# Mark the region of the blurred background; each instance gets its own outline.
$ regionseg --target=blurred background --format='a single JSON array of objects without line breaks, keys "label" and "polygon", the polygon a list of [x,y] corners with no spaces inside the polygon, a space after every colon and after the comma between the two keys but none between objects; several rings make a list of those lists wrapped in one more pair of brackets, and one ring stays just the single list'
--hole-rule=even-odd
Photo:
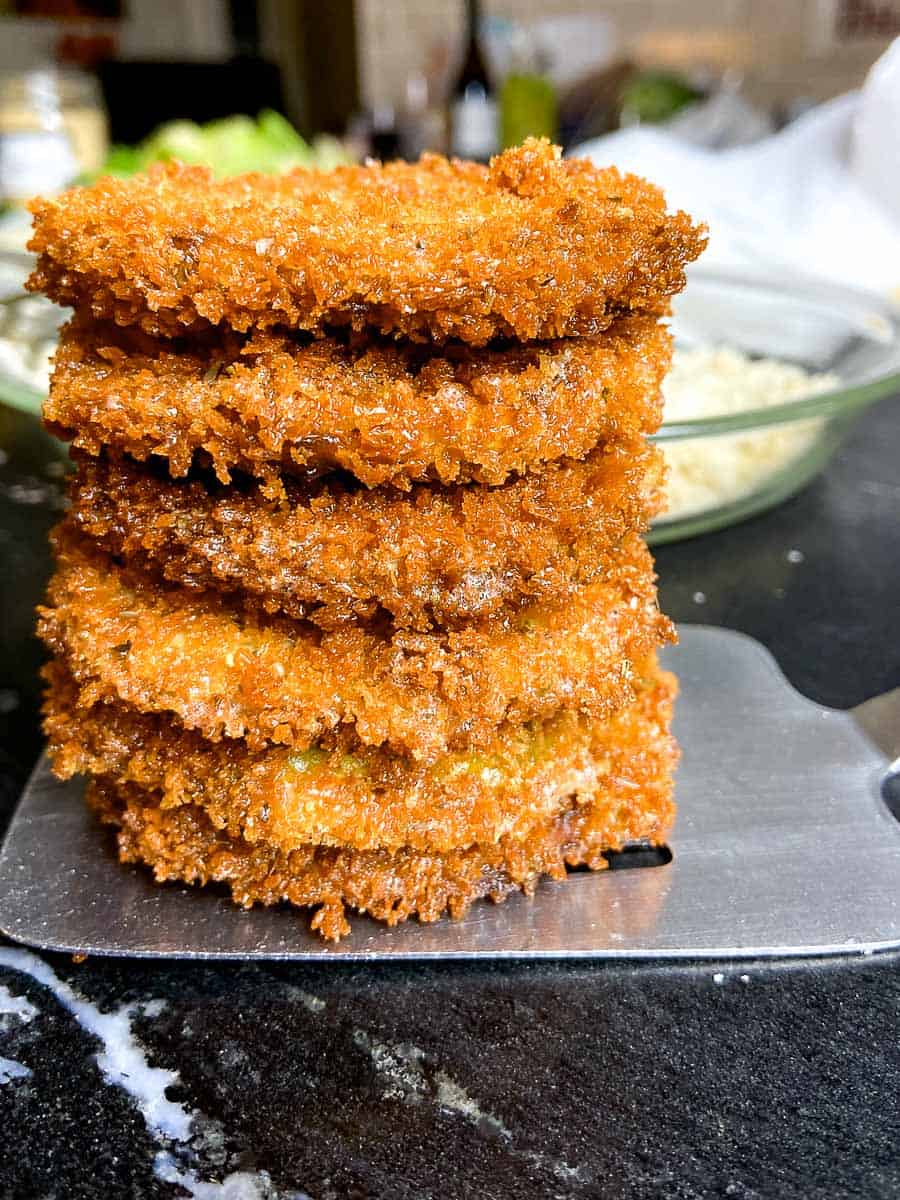
[{"label": "blurred background", "polygon": [[[58,104],[76,165],[91,172],[104,163],[106,142],[134,146],[167,120],[203,121],[276,109],[307,139],[324,132],[347,140],[350,154],[415,157],[424,149],[470,151],[482,157],[529,132],[547,132],[568,147],[623,125],[673,122],[682,137],[718,148],[752,140],[783,126],[814,105],[860,86],[871,66],[900,32],[900,4],[874,0],[525,0],[280,0],[1,0],[0,5],[0,137],[36,132]],[[7,197],[22,189],[12,179],[9,146],[3,153],[3,189]],[[66,168],[57,138],[56,175]]]}]

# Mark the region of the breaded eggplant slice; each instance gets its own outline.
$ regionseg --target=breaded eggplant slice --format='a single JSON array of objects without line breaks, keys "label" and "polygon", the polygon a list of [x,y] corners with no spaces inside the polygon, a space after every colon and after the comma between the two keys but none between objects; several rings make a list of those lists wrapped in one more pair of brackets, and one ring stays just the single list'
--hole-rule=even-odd
[{"label": "breaded eggplant slice", "polygon": [[241,739],[213,743],[180,728],[172,718],[144,715],[118,702],[86,705],[65,666],[57,660],[44,669],[49,686],[44,710],[51,762],[60,778],[80,773],[104,777],[159,793],[159,803],[168,809],[196,803],[220,830],[275,851],[291,852],[311,844],[364,850],[408,848],[441,852],[523,835],[535,821],[558,815],[573,799],[585,804],[597,794],[639,798],[646,779],[667,771],[675,749],[668,730],[675,681],[648,661],[644,666],[644,686],[635,701],[605,722],[566,712],[544,723],[502,728],[484,751],[455,751],[428,765],[381,750],[354,751],[313,749],[300,752],[276,745],[254,753]]},{"label": "breaded eggplant slice", "polygon": [[126,180],[109,178],[32,204],[37,267],[28,285],[58,302],[156,334],[225,323],[238,330],[279,325],[307,331],[341,323],[438,341],[455,338],[480,346],[499,336],[522,340],[597,336],[622,309],[656,311],[685,286],[684,266],[702,252],[706,234],[683,213],[668,213],[660,190],[642,179],[578,159],[564,160],[548,142],[531,140],[496,157],[488,167],[427,155],[418,164],[373,164],[216,180],[206,168],[164,164]]},{"label": "breaded eggplant slice", "polygon": [[631,776],[628,790],[614,779],[584,802],[572,800],[561,811],[538,820],[520,834],[458,850],[360,850],[306,845],[286,853],[217,828],[202,808],[189,804],[174,809],[161,807],[159,794],[101,779],[90,781],[87,799],[102,820],[118,827],[117,839],[120,861],[151,866],[157,882],[219,883],[227,885],[235,902],[243,907],[284,902],[316,909],[311,924],[326,940],[337,940],[350,931],[347,908],[394,926],[413,916],[430,923],[447,914],[460,919],[474,901],[487,897],[497,902],[519,890],[531,896],[542,877],[564,879],[567,867],[584,864],[597,871],[608,866],[603,853],[637,842],[663,843],[674,818],[671,777],[675,756],[671,744],[654,758],[644,757]]},{"label": "breaded eggplant slice", "polygon": [[332,733],[345,745],[388,745],[392,750],[430,761],[457,745],[488,746],[502,723],[520,725],[565,709],[603,718],[631,700],[639,683],[638,664],[672,635],[670,623],[658,612],[651,555],[636,536],[631,539],[611,580],[588,586],[563,604],[538,604],[449,631],[426,633],[385,631],[353,621],[328,632],[306,623],[251,614],[211,593],[192,593],[122,568],[63,526],[55,535],[59,564],[40,615],[39,634],[53,653],[64,658],[81,686],[84,703],[113,698],[148,713],[170,713],[209,739],[244,738],[255,748],[272,742],[304,750]]},{"label": "breaded eggplant slice", "polygon": [[413,481],[502,483],[509,478],[565,457],[582,458],[601,442],[620,441],[656,430],[662,417],[661,382],[670,364],[671,336],[654,318],[622,318],[603,339],[520,345],[480,352],[458,345],[441,350],[371,341],[350,345],[332,338],[305,342],[279,331],[251,335],[218,335],[205,342],[165,342],[108,326],[97,326],[80,317],[62,331],[44,417],[49,429],[93,456],[108,447],[143,461],[154,455],[167,459],[172,477],[183,477],[193,466],[210,467],[224,484],[237,470],[276,486],[283,472],[306,477],[340,468],[370,487],[388,484],[407,490]]},{"label": "breaded eggplant slice", "polygon": [[359,487],[333,477],[306,484],[286,480],[284,496],[267,500],[262,485],[248,480],[227,486],[208,478],[171,481],[165,471],[124,459],[82,457],[70,483],[70,522],[100,548],[180,586],[234,595],[249,607],[312,621],[327,628],[352,619],[372,620],[384,609],[399,628],[429,629],[497,615],[510,605],[564,600],[582,586],[605,579],[613,572],[623,538],[644,530],[662,502],[664,463],[660,450],[639,440],[596,449],[585,461],[564,460],[495,488],[418,485],[409,493]]}]

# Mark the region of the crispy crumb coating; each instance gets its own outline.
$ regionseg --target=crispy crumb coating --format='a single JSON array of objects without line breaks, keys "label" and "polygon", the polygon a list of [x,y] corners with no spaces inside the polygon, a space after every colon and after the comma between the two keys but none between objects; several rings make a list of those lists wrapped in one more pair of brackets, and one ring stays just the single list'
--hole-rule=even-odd
[{"label": "crispy crumb coating", "polygon": [[62,332],[43,418],[53,431],[94,456],[109,445],[142,461],[155,454],[167,459],[172,476],[184,476],[193,464],[210,465],[224,484],[235,470],[273,481],[283,472],[304,475],[343,468],[369,487],[390,483],[407,489],[413,480],[499,484],[511,476],[563,457],[582,458],[600,442],[630,438],[657,429],[662,414],[661,383],[671,358],[671,334],[650,317],[627,317],[598,341],[574,340],[479,351],[458,344],[436,352],[408,344],[365,341],[353,346],[331,338],[304,343],[282,331],[255,333],[249,339],[233,334],[171,343],[76,318]]},{"label": "crispy crumb coating", "polygon": [[448,912],[455,918],[462,917],[473,901],[488,897],[498,903],[518,889],[531,896],[542,877],[564,879],[567,866],[585,864],[595,870],[607,867],[603,853],[636,841],[663,842],[674,816],[670,773],[674,764],[671,758],[635,772],[630,791],[612,784],[596,791],[587,802],[571,799],[559,812],[537,820],[519,836],[444,852],[408,849],[362,850],[305,845],[287,853],[218,829],[198,805],[162,808],[159,794],[102,779],[89,782],[87,800],[102,820],[118,827],[117,842],[121,862],[151,866],[157,882],[220,883],[227,885],[235,902],[244,907],[284,903],[316,908],[310,924],[327,940],[337,940],[350,931],[346,909],[352,909],[394,926],[414,915],[422,922],[433,922]]},{"label": "crispy crumb coating", "polygon": [[54,654],[64,657],[82,688],[83,702],[116,698],[144,712],[174,713],[184,725],[211,739],[244,737],[253,748],[272,742],[302,750],[334,731],[344,744],[381,745],[428,761],[462,744],[476,748],[489,744],[504,721],[519,725],[566,708],[603,718],[634,698],[638,664],[672,635],[670,623],[657,610],[652,558],[636,536],[623,551],[612,580],[584,588],[565,604],[537,604],[452,631],[430,633],[390,632],[350,622],[330,631],[284,619],[252,615],[212,594],[191,593],[122,568],[72,533],[67,522],[55,535],[59,566],[48,589],[48,606],[40,610],[39,634]]},{"label": "crispy crumb coating", "polygon": [[418,163],[340,167],[329,173],[301,170],[282,176],[251,175],[217,182],[205,168],[167,164],[125,180],[109,178],[32,204],[35,231],[29,247],[40,256],[29,286],[59,302],[123,324],[139,323],[147,332],[171,335],[186,327],[226,323],[239,330],[278,325],[309,330],[340,323],[440,341],[455,337],[479,346],[499,335],[525,340],[598,335],[621,309],[655,310],[684,286],[684,266],[702,251],[706,234],[683,213],[667,213],[661,191],[641,179],[579,160],[562,160],[548,142],[531,140],[494,158],[489,168],[428,155]]},{"label": "crispy crumb coating", "polygon": [[104,776],[160,794],[160,804],[168,809],[194,803],[203,809],[216,828],[252,843],[287,852],[312,844],[366,850],[407,848],[442,852],[509,837],[522,838],[533,823],[560,814],[574,796],[582,804],[599,795],[640,806],[651,781],[667,783],[677,749],[668,731],[675,682],[650,661],[644,665],[644,686],[634,702],[603,723],[565,711],[546,723],[502,728],[485,751],[456,751],[429,765],[380,751],[313,750],[299,753],[277,745],[254,753],[241,739],[214,743],[178,727],[172,718],[144,715],[120,703],[85,705],[64,665],[57,660],[46,667],[45,729],[54,770],[63,778],[78,773]]},{"label": "crispy crumb coating", "polygon": [[400,628],[429,629],[492,616],[523,602],[563,601],[581,586],[606,578],[614,568],[622,539],[644,529],[661,504],[665,462],[659,450],[639,440],[597,448],[585,461],[564,460],[495,488],[418,485],[409,493],[359,487],[332,477],[306,484],[286,481],[284,497],[267,500],[262,486],[250,480],[226,487],[209,478],[173,482],[164,471],[122,459],[82,457],[70,483],[70,523],[104,550],[185,588],[229,593],[249,607],[309,619],[328,629],[347,620],[372,620],[383,608]]}]

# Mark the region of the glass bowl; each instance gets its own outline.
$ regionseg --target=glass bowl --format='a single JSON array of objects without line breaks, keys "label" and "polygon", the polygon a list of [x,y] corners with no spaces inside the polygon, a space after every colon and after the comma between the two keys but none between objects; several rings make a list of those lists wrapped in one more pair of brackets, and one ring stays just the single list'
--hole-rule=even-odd
[{"label": "glass bowl", "polygon": [[41,385],[49,370],[48,357],[55,345],[59,328],[68,315],[68,311],[60,308],[42,297],[24,293],[24,283],[33,266],[33,257],[28,253],[5,250],[0,252],[0,403],[10,407],[39,417],[46,388]]},{"label": "glass bowl", "polygon": [[821,472],[860,414],[875,401],[900,393],[900,313],[887,299],[813,279],[764,272],[693,268],[687,288],[675,301],[672,324],[677,348],[728,347],[755,359],[766,358],[835,376],[837,383],[804,398],[688,420],[667,420],[654,438],[666,455],[670,471],[670,510],[655,521],[648,541],[661,544],[718,529],[764,511],[799,491]]},{"label": "glass bowl", "polygon": [[[803,488],[822,470],[864,408],[900,391],[900,313],[888,300],[867,293],[793,275],[692,268],[687,289],[675,301],[672,322],[677,348],[728,347],[753,359],[766,358],[835,376],[838,383],[805,398],[689,420],[666,420],[654,438],[662,447],[670,466],[670,510],[655,521],[648,540],[660,544],[718,529],[770,508]],[[21,295],[27,264],[24,256],[0,256],[0,316],[0,402],[39,416],[45,389],[35,383],[67,312],[39,297]],[[24,333],[21,356],[3,334],[12,325]]]}]

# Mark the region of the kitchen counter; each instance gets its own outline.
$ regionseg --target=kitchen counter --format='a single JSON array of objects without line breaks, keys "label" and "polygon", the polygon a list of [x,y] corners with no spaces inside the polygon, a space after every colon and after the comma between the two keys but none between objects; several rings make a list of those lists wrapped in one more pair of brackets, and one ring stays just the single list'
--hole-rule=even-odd
[{"label": "kitchen counter", "polygon": [[[0,941],[0,1198],[218,1196],[232,1200],[421,1197],[880,1197],[899,1196],[900,955],[768,963],[336,966],[158,964],[40,957]],[[900,684],[900,404],[897,399],[868,414],[825,478],[782,508],[729,531],[658,550],[663,608],[680,621],[699,620],[747,631],[770,647],[794,685],[819,702],[845,707]],[[0,466],[0,560],[3,570],[0,662],[0,821],[7,815],[38,746],[35,671],[40,652],[27,635],[49,565],[42,541],[59,502],[55,470],[23,422],[6,413],[0,435],[9,460]]]}]

